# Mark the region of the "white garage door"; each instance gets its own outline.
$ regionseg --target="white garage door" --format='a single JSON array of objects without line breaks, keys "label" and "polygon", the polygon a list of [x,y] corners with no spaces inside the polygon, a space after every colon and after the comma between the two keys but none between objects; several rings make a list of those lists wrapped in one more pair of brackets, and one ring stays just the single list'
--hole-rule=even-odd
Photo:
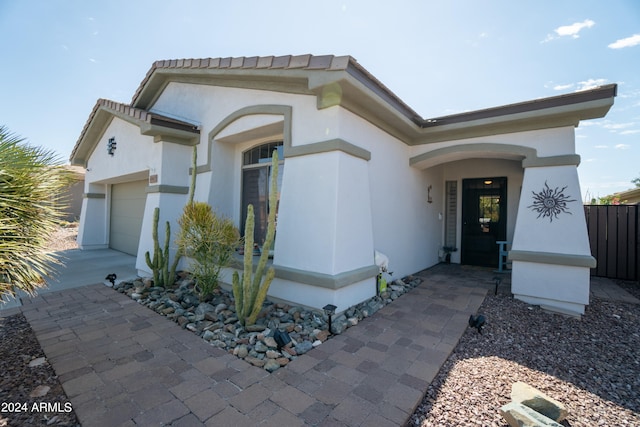
[{"label": "white garage door", "polygon": [[113,249],[133,255],[137,255],[138,246],[140,238],[146,199],[146,192],[147,180],[143,180],[112,185],[111,199],[110,234],[109,246]]}]

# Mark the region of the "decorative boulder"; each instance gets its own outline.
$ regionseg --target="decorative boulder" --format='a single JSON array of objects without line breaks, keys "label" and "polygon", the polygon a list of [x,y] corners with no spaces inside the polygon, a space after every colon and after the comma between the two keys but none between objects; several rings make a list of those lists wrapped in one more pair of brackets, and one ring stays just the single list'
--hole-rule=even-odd
[{"label": "decorative boulder", "polygon": [[511,398],[512,402],[520,403],[557,422],[561,422],[567,417],[568,413],[566,408],[563,404],[548,396],[531,386],[523,382],[517,382],[512,385]]},{"label": "decorative boulder", "polygon": [[562,425],[528,407],[516,402],[510,402],[500,408],[499,412],[511,427],[562,427]]}]

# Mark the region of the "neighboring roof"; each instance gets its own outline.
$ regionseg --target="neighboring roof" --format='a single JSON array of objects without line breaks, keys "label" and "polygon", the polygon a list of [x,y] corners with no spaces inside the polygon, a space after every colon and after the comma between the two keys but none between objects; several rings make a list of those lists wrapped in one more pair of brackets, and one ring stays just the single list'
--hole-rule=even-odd
[{"label": "neighboring roof", "polygon": [[640,203],[640,187],[632,189],[615,193],[614,194],[621,202],[631,204],[635,204]]},{"label": "neighboring roof", "polygon": [[[116,113],[123,118],[133,118],[141,123],[154,121],[167,128],[173,126],[186,132],[196,129],[195,125],[178,121],[149,112],[166,86],[173,82],[265,90],[297,94],[315,95],[319,109],[338,105],[360,116],[409,145],[416,145],[451,140],[563,126],[577,126],[581,120],[604,117],[613,104],[618,87],[614,84],[575,93],[429,119],[424,119],[350,56],[286,55],[280,56],[186,59],[155,61],[134,94],[130,106],[99,99],[72,153],[72,160],[84,161],[90,153],[78,155],[88,135],[101,111]],[[398,72],[412,72],[398,68]]]},{"label": "neighboring roof", "polygon": [[70,156],[72,165],[84,165],[94,148],[104,129],[114,116],[119,117],[128,122],[139,126],[142,134],[154,136],[159,135],[168,135],[174,139],[184,139],[185,144],[201,133],[197,125],[140,109],[132,107],[128,105],[105,99],[98,99],[90,115]]}]

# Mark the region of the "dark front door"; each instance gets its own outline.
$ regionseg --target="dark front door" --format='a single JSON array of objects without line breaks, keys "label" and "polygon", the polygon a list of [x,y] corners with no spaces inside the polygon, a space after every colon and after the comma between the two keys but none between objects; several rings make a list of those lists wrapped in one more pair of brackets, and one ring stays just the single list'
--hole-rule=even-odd
[{"label": "dark front door", "polygon": [[506,240],[506,215],[507,211],[506,194],[507,179],[503,177],[498,178],[463,179],[462,226],[461,259],[462,264],[492,267],[498,267],[498,248],[497,241]]}]

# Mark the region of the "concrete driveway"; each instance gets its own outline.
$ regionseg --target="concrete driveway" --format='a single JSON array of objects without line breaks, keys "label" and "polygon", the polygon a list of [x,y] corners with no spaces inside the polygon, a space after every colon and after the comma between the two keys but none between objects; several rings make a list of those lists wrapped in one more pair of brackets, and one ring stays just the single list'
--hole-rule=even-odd
[{"label": "concrete driveway", "polygon": [[[65,265],[58,267],[56,277],[47,280],[48,287],[38,291],[39,295],[98,283],[108,283],[104,278],[111,273],[115,273],[118,281],[129,279],[137,277],[137,270],[135,266],[135,257],[121,252],[110,249],[86,250],[72,249],[58,252]],[[32,297],[20,291],[17,298],[3,299],[0,305],[0,311],[17,307],[22,305],[21,299]]]}]

